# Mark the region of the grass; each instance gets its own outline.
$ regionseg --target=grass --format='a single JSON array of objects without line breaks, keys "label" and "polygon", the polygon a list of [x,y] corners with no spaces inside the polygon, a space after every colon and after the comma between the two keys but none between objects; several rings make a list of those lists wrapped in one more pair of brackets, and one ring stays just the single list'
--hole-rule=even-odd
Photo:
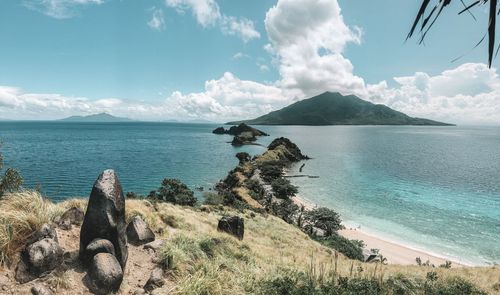
[{"label": "grass", "polygon": [[[155,230],[163,231],[167,242],[162,250],[162,261],[170,269],[172,284],[169,284],[170,294],[260,294],[263,283],[281,278],[292,272],[305,274],[308,279],[317,282],[337,280],[341,277],[386,281],[392,278],[407,278],[392,281],[405,287],[406,281],[413,282],[425,281],[429,272],[435,272],[436,284],[443,284],[458,277],[468,280],[491,294],[497,294],[500,284],[500,270],[499,266],[479,267],[434,268],[423,266],[412,266],[369,264],[351,260],[311,239],[299,229],[271,215],[259,214],[246,210],[242,212],[226,207],[212,206],[209,211],[202,211],[198,208],[184,207],[166,203],[153,204],[145,200],[126,200],[126,214],[129,221],[134,215],[141,215],[150,225]],[[69,208],[76,205],[84,209],[86,201],[82,200],[73,200],[55,204],[45,200],[37,192],[25,192],[10,195],[0,201],[0,252],[3,262],[10,262],[27,237],[44,223],[52,220]],[[229,235],[217,231],[218,219],[225,215],[239,215],[245,218],[245,238],[241,241]]]}]

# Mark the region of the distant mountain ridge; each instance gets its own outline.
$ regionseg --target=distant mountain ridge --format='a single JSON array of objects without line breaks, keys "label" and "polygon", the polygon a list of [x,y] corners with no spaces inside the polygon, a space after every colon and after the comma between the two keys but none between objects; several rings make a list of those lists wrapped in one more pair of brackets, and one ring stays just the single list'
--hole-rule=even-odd
[{"label": "distant mountain ridge", "polygon": [[127,122],[132,121],[131,119],[127,118],[120,117],[116,117],[106,113],[98,113],[100,114],[96,114],[84,116],[71,116],[60,120],[60,121],[75,122]]},{"label": "distant mountain ridge", "polygon": [[361,99],[354,95],[350,95],[344,96],[337,92],[326,92],[317,96],[299,101],[281,109],[251,120],[235,121],[226,123],[234,125],[242,123],[258,125],[406,125],[453,126],[453,124],[444,123],[427,119],[411,117],[401,112],[392,109],[387,106],[380,104],[375,104]]}]

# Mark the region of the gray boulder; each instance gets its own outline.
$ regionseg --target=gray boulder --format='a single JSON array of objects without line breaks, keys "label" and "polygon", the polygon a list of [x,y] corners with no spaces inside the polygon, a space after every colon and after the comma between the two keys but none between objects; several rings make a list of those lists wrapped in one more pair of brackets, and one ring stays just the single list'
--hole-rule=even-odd
[{"label": "gray boulder", "polygon": [[165,245],[165,240],[159,239],[154,241],[153,241],[144,245],[143,248],[145,250],[150,250],[157,251]]},{"label": "gray boulder", "polygon": [[116,258],[119,262],[122,268],[124,269],[127,261],[128,255],[125,216],[125,199],[123,193],[122,188],[117,176],[113,170],[105,170],[98,178],[93,186],[80,234],[80,257],[84,258],[84,253],[89,243],[96,239],[105,239],[110,241],[114,247]]},{"label": "gray boulder", "polygon": [[54,294],[51,289],[50,289],[44,285],[40,284],[35,284],[31,289],[31,291],[32,295],[54,295]]},{"label": "gray boulder", "polygon": [[95,255],[87,273],[90,280],[89,285],[90,289],[96,294],[107,294],[112,293],[118,291],[123,280],[123,270],[115,256],[111,254],[107,253],[99,253]]},{"label": "gray boulder", "polygon": [[114,256],[116,256],[114,245],[108,240],[102,239],[96,239],[87,245],[87,246],[82,256],[81,257],[82,262],[86,265],[88,265],[92,262],[95,255],[99,253],[108,253]]},{"label": "gray boulder", "polygon": [[55,228],[51,225],[46,223],[42,225],[40,229],[35,232],[27,239],[26,244],[26,245],[30,245],[34,243],[43,239],[48,238],[52,239],[56,242],[58,242],[57,232],[56,232]]},{"label": "gray boulder", "polygon": [[36,242],[26,247],[24,251],[21,254],[21,258],[16,269],[16,280],[22,283],[30,281],[46,273],[50,272],[62,264],[64,251],[54,239],[46,238]]},{"label": "gray boulder", "polygon": [[162,287],[165,283],[165,281],[163,277],[164,273],[163,269],[159,267],[156,267],[152,272],[149,279],[148,280],[143,289],[147,292],[152,292],[154,289]]},{"label": "gray boulder", "polygon": [[71,229],[72,225],[81,225],[84,219],[85,214],[84,213],[80,208],[76,207],[73,207],[69,209],[60,217],[60,221],[58,223],[60,228],[68,230]]},{"label": "gray boulder", "polygon": [[151,242],[155,240],[155,235],[149,227],[147,223],[139,216],[135,216],[130,222],[127,227],[127,236],[129,243],[137,246],[145,244]]},{"label": "gray boulder", "polygon": [[222,231],[230,234],[236,237],[241,240],[243,239],[244,235],[244,219],[237,216],[227,216],[221,218],[218,223],[218,231]]}]

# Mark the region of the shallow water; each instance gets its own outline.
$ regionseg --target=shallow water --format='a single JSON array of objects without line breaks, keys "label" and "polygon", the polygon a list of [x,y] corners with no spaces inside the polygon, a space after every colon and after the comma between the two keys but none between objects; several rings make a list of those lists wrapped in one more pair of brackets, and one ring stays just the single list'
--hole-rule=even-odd
[{"label": "shallow water", "polygon": [[[264,126],[260,128],[272,135],[258,140],[265,145],[278,136],[287,136],[314,159],[307,161],[302,174],[317,175],[321,178],[293,178],[293,182],[299,186],[300,195],[319,205],[332,207],[339,211],[348,224],[418,248],[454,257],[461,261],[483,264],[500,261],[500,128],[484,127],[436,127],[340,126],[310,127],[296,126]],[[117,171],[125,191],[133,191],[145,194],[156,188],[164,177],[179,178],[193,188],[203,186],[207,190],[237,164],[234,154],[242,150],[257,155],[265,150],[259,146],[232,147],[228,142],[232,137],[210,134],[215,125],[158,123],[106,123],[20,122],[1,122],[0,137],[7,166],[17,167],[22,173],[28,187],[41,186],[44,193],[55,200],[77,196],[88,196],[93,182],[101,170],[112,168]],[[290,173],[299,173],[297,164]]]}]

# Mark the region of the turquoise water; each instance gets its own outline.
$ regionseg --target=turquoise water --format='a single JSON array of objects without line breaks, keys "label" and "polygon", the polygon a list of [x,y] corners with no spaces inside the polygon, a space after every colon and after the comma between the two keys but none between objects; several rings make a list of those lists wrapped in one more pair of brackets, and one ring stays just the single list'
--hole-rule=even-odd
[{"label": "turquoise water", "polygon": [[[349,224],[416,248],[448,256],[467,263],[482,264],[500,262],[500,128],[486,127],[431,127],[331,126],[323,127],[261,126],[272,136],[259,139],[262,144],[267,144],[275,137],[286,136],[299,145],[303,152],[314,158],[306,163],[303,173],[320,176],[319,178],[293,178],[293,182],[299,186],[300,195],[319,205],[335,208]],[[101,170],[111,167],[117,171],[125,191],[134,191],[144,194],[157,187],[163,177],[177,177],[193,188],[203,186],[208,189],[238,163],[233,154],[242,150],[256,155],[265,149],[259,146],[233,147],[227,143],[232,137],[210,134],[215,125],[152,123],[116,123],[109,124],[42,122],[2,122],[0,126],[0,139],[4,142],[2,150],[7,164],[20,169],[29,187],[40,184],[45,194],[54,199],[88,195],[93,182]],[[297,165],[291,168],[290,174],[298,173]]]}]

